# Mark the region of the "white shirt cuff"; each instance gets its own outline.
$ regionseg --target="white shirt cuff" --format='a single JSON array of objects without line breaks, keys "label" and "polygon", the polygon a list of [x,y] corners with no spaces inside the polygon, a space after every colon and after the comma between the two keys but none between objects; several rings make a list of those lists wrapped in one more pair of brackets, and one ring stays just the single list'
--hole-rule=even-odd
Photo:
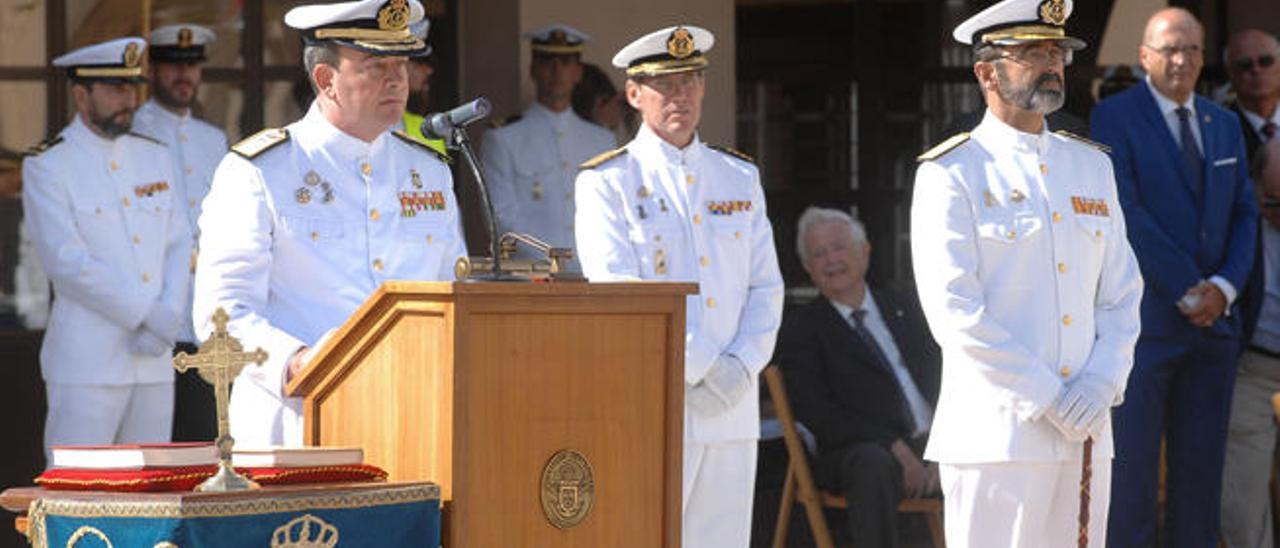
[{"label": "white shirt cuff", "polygon": [[1237,296],[1237,291],[1231,283],[1221,276],[1215,275],[1208,280],[1216,286],[1222,291],[1226,299],[1226,308],[1224,312],[1224,316],[1230,316],[1230,307]]}]

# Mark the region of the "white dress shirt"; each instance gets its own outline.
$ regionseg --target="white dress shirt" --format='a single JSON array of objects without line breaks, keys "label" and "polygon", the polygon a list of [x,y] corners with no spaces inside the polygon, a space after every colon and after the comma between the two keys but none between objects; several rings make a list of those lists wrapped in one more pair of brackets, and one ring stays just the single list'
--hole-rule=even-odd
[{"label": "white dress shirt", "polygon": [[[581,119],[570,107],[561,112],[554,112],[536,101],[525,110],[519,120],[488,132],[483,139],[481,156],[500,231],[527,233],[557,247],[574,247],[574,183],[580,163],[617,146],[613,134],[604,128]],[[533,257],[537,256],[522,248],[519,256]]]},{"label": "white dress shirt", "polygon": [[[181,203],[193,237],[198,240],[198,221],[202,202],[211,184],[214,171],[227,151],[227,140],[222,130],[187,113],[183,115],[176,114],[158,104],[153,98],[142,105],[134,115],[134,129],[140,133],[154,138],[166,144],[173,166],[176,187],[175,192]],[[192,325],[188,323],[181,328],[180,341],[197,343]],[[191,305],[189,300],[181,317],[189,320],[191,316]],[[195,256],[192,255],[188,283],[190,283],[195,266]]]},{"label": "white dress shirt", "polygon": [[316,344],[327,331],[339,326],[386,280],[453,280],[455,261],[466,254],[450,170],[433,152],[386,131],[369,143],[334,128],[314,103],[304,118],[286,127],[289,139],[249,159],[234,152],[227,154],[217,171],[201,217],[201,250],[196,276],[195,316],[198,336],[207,337],[212,328],[209,319],[218,306],[225,308],[232,318],[228,328],[249,350],[260,346],[270,354],[266,365],[245,367],[236,381],[231,404],[232,431],[237,440],[253,445],[301,443],[301,400],[283,395],[284,370],[288,359],[301,347]]},{"label": "white dress shirt", "polygon": [[1277,127],[1277,134],[1280,134],[1280,107],[1274,109],[1272,116],[1268,119],[1246,108],[1242,105],[1239,105],[1241,111],[1255,135],[1257,135],[1260,141],[1266,142],[1268,138],[1263,132],[1263,127],[1269,122],[1273,124]]},{"label": "white dress shirt", "polygon": [[[1080,444],[1066,441],[1042,415],[1069,381],[1086,374],[1110,385],[1117,405],[1122,398],[1139,332],[1143,281],[1128,240],[1111,164],[1105,153],[1078,140],[1047,132],[1024,134],[988,113],[966,141],[922,164],[917,170],[911,214],[911,243],[917,289],[930,327],[943,352],[942,386],[926,454],[927,459],[949,464],[1079,460]],[[1096,458],[1111,457],[1113,449],[1108,421],[1094,448]]]},{"label": "white dress shirt", "polygon": [[675,148],[643,125],[621,155],[583,172],[577,178],[576,240],[584,273],[590,281],[657,280],[699,283],[700,293],[686,298],[685,386],[693,386],[703,378],[721,354],[735,355],[751,373],[752,387],[732,409],[717,416],[702,416],[691,410],[686,412],[685,438],[700,443],[758,439],[759,425],[757,375],[770,360],[780,324],[784,288],[756,165],[707,146],[697,138],[683,149]]},{"label": "white dress shirt", "polygon": [[[934,412],[928,402],[920,391],[907,367],[888,327],[870,291],[865,289],[861,310],[866,312],[862,320],[863,324],[873,337],[888,361],[903,393],[913,421],[912,437],[919,437],[928,433]],[[856,311],[847,305],[828,299],[828,301],[853,329],[858,329],[851,315]]]}]

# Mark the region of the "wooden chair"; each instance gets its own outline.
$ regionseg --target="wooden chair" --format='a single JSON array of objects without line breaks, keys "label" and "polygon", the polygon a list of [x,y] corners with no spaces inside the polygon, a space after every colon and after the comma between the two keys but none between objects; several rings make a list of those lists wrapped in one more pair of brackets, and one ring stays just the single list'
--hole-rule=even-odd
[{"label": "wooden chair", "polygon": [[[804,508],[815,542],[819,548],[835,548],[823,511],[824,507],[845,509],[849,506],[843,496],[819,490],[816,486],[808,463],[806,450],[795,425],[795,420],[787,397],[781,371],[774,365],[769,365],[763,373],[778,419],[782,427],[789,462],[778,516],[772,544],[773,548],[781,548],[785,545],[794,503],[798,500]],[[940,499],[906,499],[898,506],[898,512],[924,514],[935,548],[945,548],[942,520],[943,505]]]}]

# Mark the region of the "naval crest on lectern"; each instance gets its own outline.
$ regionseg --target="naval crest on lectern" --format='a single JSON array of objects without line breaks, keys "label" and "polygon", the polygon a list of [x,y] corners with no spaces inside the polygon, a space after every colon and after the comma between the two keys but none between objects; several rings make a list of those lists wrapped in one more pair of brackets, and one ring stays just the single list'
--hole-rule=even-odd
[{"label": "naval crest on lectern", "polygon": [[541,486],[541,497],[543,510],[549,522],[557,528],[566,529],[580,524],[590,512],[594,499],[594,479],[590,464],[582,454],[569,448],[557,452],[544,467]]}]

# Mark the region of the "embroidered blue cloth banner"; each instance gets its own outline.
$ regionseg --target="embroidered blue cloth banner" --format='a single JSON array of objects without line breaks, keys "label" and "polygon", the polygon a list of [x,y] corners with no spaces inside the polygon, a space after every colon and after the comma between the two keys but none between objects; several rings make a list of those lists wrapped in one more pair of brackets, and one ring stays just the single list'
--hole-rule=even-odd
[{"label": "embroidered blue cloth banner", "polygon": [[188,548],[439,547],[440,543],[440,509],[438,485],[423,483],[294,492],[266,490],[232,496],[205,494],[183,498],[163,494],[147,495],[60,493],[36,500],[31,504],[29,537],[35,548]]}]

